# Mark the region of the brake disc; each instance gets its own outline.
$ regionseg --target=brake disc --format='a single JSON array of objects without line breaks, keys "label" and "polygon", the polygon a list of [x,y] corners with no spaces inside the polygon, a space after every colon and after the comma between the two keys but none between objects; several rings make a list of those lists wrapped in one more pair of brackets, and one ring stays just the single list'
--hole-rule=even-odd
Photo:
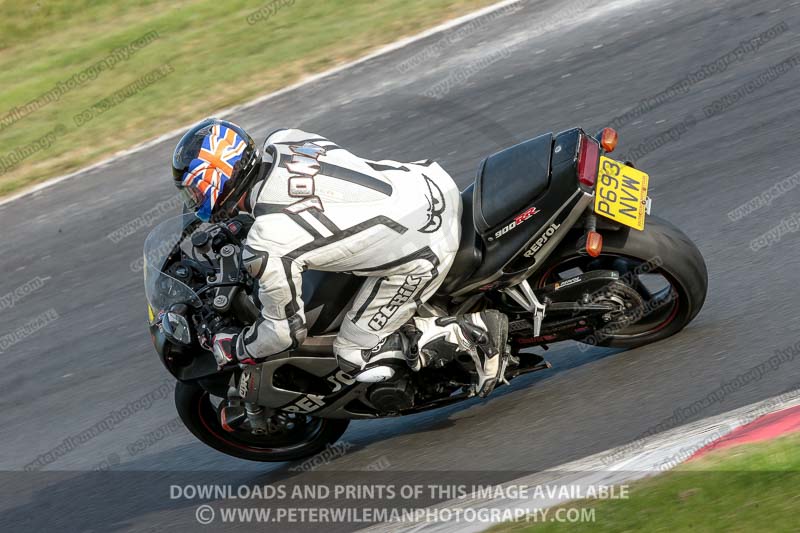
[{"label": "brake disc", "polygon": [[617,281],[612,283],[599,295],[592,299],[594,303],[598,303],[611,305],[614,309],[602,315],[602,318],[608,328],[619,329],[632,324],[639,320],[645,305],[645,301],[637,291],[624,283]]},{"label": "brake disc", "polygon": [[307,422],[307,418],[304,416],[298,416],[292,413],[284,413],[280,412],[267,418],[267,430],[270,435],[285,435],[297,430],[300,426],[305,426]]}]

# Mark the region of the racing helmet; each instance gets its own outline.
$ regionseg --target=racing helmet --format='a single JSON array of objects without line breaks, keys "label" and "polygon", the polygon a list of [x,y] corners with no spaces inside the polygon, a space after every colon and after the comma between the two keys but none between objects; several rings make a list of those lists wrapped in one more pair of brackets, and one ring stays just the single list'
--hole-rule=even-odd
[{"label": "racing helmet", "polygon": [[175,148],[172,159],[172,170],[174,183],[182,195],[187,208],[195,211],[198,217],[205,221],[233,212],[234,207],[255,182],[259,174],[261,157],[253,139],[239,126],[230,122],[214,118],[208,118],[191,127],[182,137]]}]

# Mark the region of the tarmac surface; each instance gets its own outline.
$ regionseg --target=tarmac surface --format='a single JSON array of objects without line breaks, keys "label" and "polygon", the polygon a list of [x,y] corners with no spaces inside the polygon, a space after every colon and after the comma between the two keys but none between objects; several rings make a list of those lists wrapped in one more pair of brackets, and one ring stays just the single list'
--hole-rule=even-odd
[{"label": "tarmac surface", "polygon": [[[789,359],[755,379],[738,379],[739,387],[700,411],[687,414],[687,407],[781,352],[795,354],[800,324],[797,302],[800,266],[798,137],[800,63],[800,2],[735,0],[722,2],[655,1],[559,2],[523,2],[521,9],[480,20],[451,43],[436,35],[225,117],[240,123],[261,141],[274,128],[292,126],[319,133],[366,157],[402,160],[437,159],[464,187],[472,180],[479,161],[488,154],[541,133],[579,125],[592,132],[613,122],[620,134],[619,154],[630,154],[651,177],[653,212],[676,223],[696,242],[707,261],[710,287],[705,307],[691,325],[671,339],[627,352],[604,349],[578,350],[574,344],[556,345],[546,355],[555,368],[519,379],[487,399],[401,419],[354,422],[342,439],[348,450],[312,474],[290,471],[298,465],[249,463],[225,456],[201,444],[176,423],[168,377],[150,344],[140,270],[135,270],[148,227],[115,242],[107,235],[147,212],[159,220],[177,212],[168,165],[176,137],[1,207],[0,296],[26,286],[0,305],[0,352],[5,369],[0,380],[0,466],[6,479],[0,492],[0,528],[7,531],[95,528],[104,530],[195,529],[194,502],[170,498],[169,487],[177,478],[266,483],[347,480],[350,472],[378,464],[388,474],[429,481],[482,471],[485,479],[513,479],[517,473],[551,468],[637,439],[670,418],[672,426],[723,412],[800,387],[800,360]],[[39,474],[20,473],[41,455],[125,408],[122,420],[61,455]],[[22,338],[13,332],[29,323],[40,329]],[[732,212],[752,199],[757,207],[752,213]],[[635,117],[613,120],[641,106]],[[772,30],[756,44],[741,44]]]}]

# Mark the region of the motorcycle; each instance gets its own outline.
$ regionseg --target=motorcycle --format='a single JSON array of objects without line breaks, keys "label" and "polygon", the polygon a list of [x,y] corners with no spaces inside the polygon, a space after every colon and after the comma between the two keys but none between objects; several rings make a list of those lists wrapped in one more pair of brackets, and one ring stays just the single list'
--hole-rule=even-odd
[{"label": "motorcycle", "polygon": [[[671,223],[650,214],[649,176],[630,163],[609,158],[617,143],[617,132],[607,127],[592,137],[577,127],[557,134],[547,133],[490,155],[481,162],[475,182],[463,191],[462,235],[456,259],[438,293],[418,309],[421,316],[451,316],[493,308],[510,317],[504,384],[521,375],[550,368],[551,364],[529,349],[571,339],[589,345],[634,348],[675,335],[695,317],[703,305],[707,289],[707,270],[702,256],[690,239]],[[363,384],[338,368],[332,346],[342,319],[364,279],[345,273],[307,271],[303,274],[302,295],[306,311],[308,337],[300,347],[249,367],[218,370],[209,346],[214,333],[224,328],[246,326],[258,319],[257,284],[242,267],[239,253],[252,219],[240,215],[220,223],[207,224],[188,213],[162,222],[149,234],[144,247],[144,274],[151,335],[162,364],[177,380],[174,402],[184,424],[200,441],[228,455],[256,461],[283,461],[300,459],[320,452],[342,435],[351,420],[414,414],[471,398],[475,369],[468,353],[416,372],[398,366],[393,380]]]}]

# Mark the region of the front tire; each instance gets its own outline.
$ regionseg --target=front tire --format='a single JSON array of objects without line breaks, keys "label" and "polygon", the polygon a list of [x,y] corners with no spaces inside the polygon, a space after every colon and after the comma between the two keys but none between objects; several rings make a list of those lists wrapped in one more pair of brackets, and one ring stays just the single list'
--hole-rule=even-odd
[{"label": "front tire", "polygon": [[326,419],[307,417],[302,428],[299,421],[295,432],[278,437],[267,435],[253,435],[248,431],[227,432],[222,427],[216,405],[212,403],[210,394],[197,384],[189,382],[178,382],[175,391],[175,402],[180,418],[192,434],[205,444],[225,454],[243,459],[264,462],[292,461],[315,455],[340,438],[350,424],[348,419]]},{"label": "front tire", "polygon": [[648,316],[643,317],[640,322],[631,324],[627,330],[623,328],[613,334],[589,336],[589,344],[612,347],[633,348],[661,340],[677,333],[694,319],[704,304],[708,286],[708,276],[704,259],[694,243],[680,230],[669,222],[653,215],[647,219],[644,231],[639,231],[626,227],[617,231],[601,231],[603,238],[602,254],[597,258],[592,258],[584,253],[579,253],[572,244],[575,240],[565,239],[565,244],[548,259],[537,282],[539,287],[559,280],[558,273],[575,267],[584,271],[604,269],[618,270],[624,278],[625,270],[635,269],[632,265],[648,263],[659,265],[652,273],[662,276],[671,285],[670,300],[672,307],[662,309],[663,320],[652,311],[654,322],[651,327],[642,327]]}]

